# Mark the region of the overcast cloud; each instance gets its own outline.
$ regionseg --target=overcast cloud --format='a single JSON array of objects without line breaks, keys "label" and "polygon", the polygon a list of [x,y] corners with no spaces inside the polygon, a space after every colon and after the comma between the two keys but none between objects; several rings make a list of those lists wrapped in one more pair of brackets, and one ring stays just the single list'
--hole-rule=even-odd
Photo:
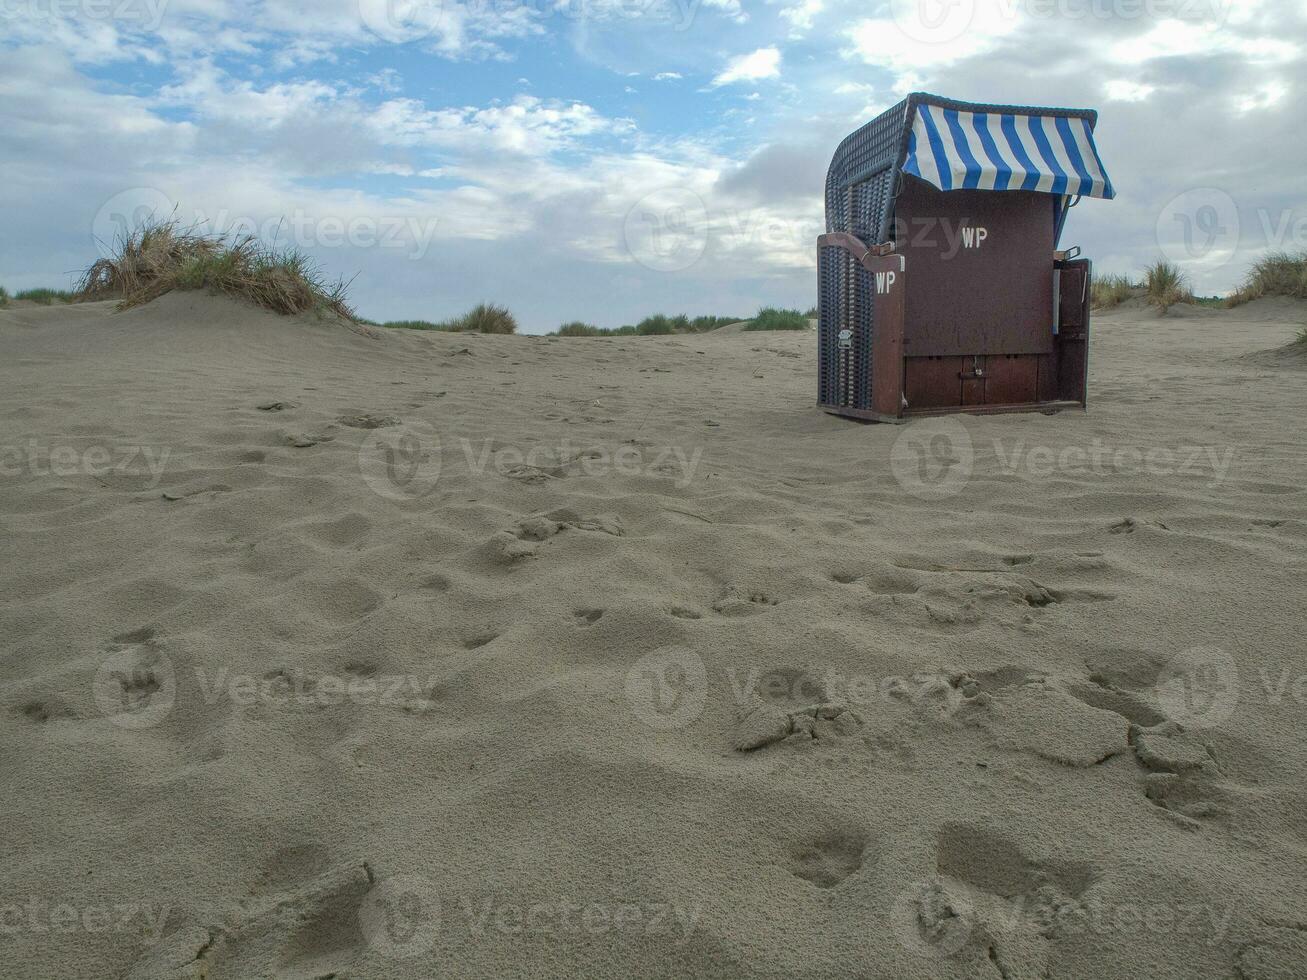
[{"label": "overcast cloud", "polygon": [[1183,264],[1203,293],[1229,290],[1256,255],[1273,248],[1307,249],[1307,182],[1302,161],[1307,10],[1302,3],[1218,0],[915,0],[886,4],[817,0],[772,3],[737,0],[304,0],[0,0],[0,209],[0,282],[12,289],[68,283],[126,223],[162,209],[222,230],[247,229],[309,250],[331,275],[353,276],[356,305],[371,318],[445,317],[484,299],[508,304],[531,332],[579,318],[612,327],[652,312],[750,313],[762,304],[813,305],[816,236],[822,229],[822,179],[839,138],[913,89],[974,101],[1098,107],[1100,151],[1119,194],[1115,201],[1081,201],[1068,224],[1063,244],[1080,244],[1101,271],[1134,272],[1161,254]]}]

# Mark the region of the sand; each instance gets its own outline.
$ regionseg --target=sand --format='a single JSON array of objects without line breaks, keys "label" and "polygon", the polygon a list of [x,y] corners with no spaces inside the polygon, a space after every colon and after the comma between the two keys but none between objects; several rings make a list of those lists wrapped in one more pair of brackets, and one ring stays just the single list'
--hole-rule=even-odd
[{"label": "sand", "polygon": [[1277,354],[1305,321],[1302,306],[1275,302],[1164,318],[1130,309],[1096,316],[1090,411],[861,426],[814,410],[815,344],[811,333],[566,340],[389,332],[376,336],[188,293],[119,315],[105,304],[0,310],[0,541],[0,805],[5,857],[0,903],[0,976],[105,978],[601,976],[935,977],[1290,977],[1307,973],[1306,501],[1302,365]]}]

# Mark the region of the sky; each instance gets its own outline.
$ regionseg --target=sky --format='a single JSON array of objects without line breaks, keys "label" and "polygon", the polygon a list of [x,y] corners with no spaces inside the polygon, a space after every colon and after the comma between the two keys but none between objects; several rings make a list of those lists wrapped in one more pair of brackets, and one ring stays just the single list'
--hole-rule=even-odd
[{"label": "sky", "polygon": [[0,283],[11,289],[68,285],[125,230],[153,213],[222,233],[249,233],[309,252],[329,277],[352,280],[350,295],[360,313],[372,319],[444,319],[483,301],[508,305],[527,332],[544,332],[573,319],[614,327],[656,312],[747,316],[766,304],[806,309],[815,304],[815,237],[823,231],[824,174],[839,139],[914,90],[970,101],[1097,108],[1099,152],[1118,192],[1114,201],[1084,200],[1073,209],[1061,244],[1081,246],[1098,271],[1135,274],[1158,257],[1178,262],[1203,294],[1229,291],[1260,253],[1307,248],[1307,112],[1303,110],[1307,10],[1302,0],[278,0],[0,0]]}]

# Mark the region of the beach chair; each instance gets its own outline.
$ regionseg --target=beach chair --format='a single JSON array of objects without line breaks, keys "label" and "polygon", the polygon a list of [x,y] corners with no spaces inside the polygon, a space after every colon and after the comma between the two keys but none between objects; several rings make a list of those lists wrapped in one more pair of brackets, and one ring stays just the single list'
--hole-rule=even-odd
[{"label": "beach chair", "polygon": [[916,92],[845,138],[834,154],[826,180],[826,233],[818,238],[819,340],[818,407],[837,415],[896,422],[913,416],[959,412],[1004,412],[1086,407],[1091,263],[1075,249],[1057,250],[1068,210],[1085,197],[1111,198],[1115,195],[1092,138],[1097,116],[1093,110],[969,104]]}]

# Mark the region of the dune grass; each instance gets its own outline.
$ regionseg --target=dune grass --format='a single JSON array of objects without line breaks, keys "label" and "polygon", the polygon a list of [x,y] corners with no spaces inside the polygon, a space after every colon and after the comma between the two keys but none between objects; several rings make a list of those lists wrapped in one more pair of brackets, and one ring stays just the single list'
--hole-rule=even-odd
[{"label": "dune grass", "polygon": [[645,318],[636,325],[636,333],[643,336],[652,335],[664,335],[689,332],[690,322],[688,316],[682,315],[672,317],[662,314],[656,314]]},{"label": "dune grass", "polygon": [[700,333],[713,331],[727,325],[739,322],[742,318],[734,316],[703,315],[692,318],[690,322],[691,332]]},{"label": "dune grass", "polygon": [[1134,283],[1125,275],[1107,274],[1091,279],[1091,306],[1095,309],[1108,309],[1119,305],[1143,289],[1143,285]]},{"label": "dune grass", "polygon": [[10,301],[10,295],[4,287],[0,286],[0,308],[6,307]]},{"label": "dune grass", "polygon": [[517,332],[518,324],[512,313],[505,307],[493,304],[481,303],[455,321],[453,329],[460,331],[493,334],[513,334]]},{"label": "dune grass", "polygon": [[357,320],[345,297],[347,285],[344,281],[328,282],[306,254],[294,249],[276,250],[265,245],[251,235],[231,238],[183,229],[175,218],[150,220],[115,242],[113,256],[96,261],[84,274],[75,298],[87,300],[118,298],[120,310],[140,305],[173,291],[201,290],[244,299],[277,313],[331,312],[352,320]]},{"label": "dune grass", "polygon": [[514,316],[506,307],[483,303],[462,315],[449,320],[436,322],[424,320],[398,320],[375,324],[386,328],[448,332],[475,332],[495,334],[516,334],[518,324]]},{"label": "dune grass", "polygon": [[688,334],[709,332],[730,324],[740,322],[740,317],[713,315],[700,315],[692,318],[684,314],[669,316],[662,314],[655,314],[640,321],[634,328],[635,334],[643,335]]},{"label": "dune grass", "polygon": [[20,291],[14,294],[13,299],[17,301],[26,301],[33,302],[43,305],[52,305],[56,302],[71,303],[77,298],[75,293],[65,290],[42,288],[36,288]]},{"label": "dune grass", "polygon": [[615,328],[604,328],[582,321],[572,321],[562,325],[551,335],[561,337],[607,337],[636,335],[637,330],[635,325],[625,325]]},{"label": "dune grass", "polygon": [[1150,305],[1157,306],[1163,315],[1173,305],[1196,302],[1189,287],[1187,277],[1175,264],[1159,259],[1146,268],[1144,285],[1146,302]]},{"label": "dune grass", "polygon": [[781,309],[770,307],[764,307],[754,318],[744,325],[743,329],[747,331],[795,331],[808,329],[808,319],[801,311],[794,309]]},{"label": "dune grass", "polygon": [[706,333],[727,325],[740,322],[741,318],[733,316],[707,315],[691,316],[684,314],[670,315],[660,313],[646,317],[637,323],[624,325],[614,328],[605,328],[583,321],[571,321],[562,325],[551,335],[562,337],[605,337],[638,335],[647,336]]},{"label": "dune grass", "polygon": [[1285,296],[1307,300],[1307,252],[1292,253],[1284,251],[1276,251],[1267,254],[1255,262],[1240,286],[1226,301],[1226,305],[1233,306],[1267,296]]},{"label": "dune grass", "polygon": [[581,321],[574,321],[561,325],[556,332],[557,337],[584,337],[603,336],[609,332],[595,325]]}]

